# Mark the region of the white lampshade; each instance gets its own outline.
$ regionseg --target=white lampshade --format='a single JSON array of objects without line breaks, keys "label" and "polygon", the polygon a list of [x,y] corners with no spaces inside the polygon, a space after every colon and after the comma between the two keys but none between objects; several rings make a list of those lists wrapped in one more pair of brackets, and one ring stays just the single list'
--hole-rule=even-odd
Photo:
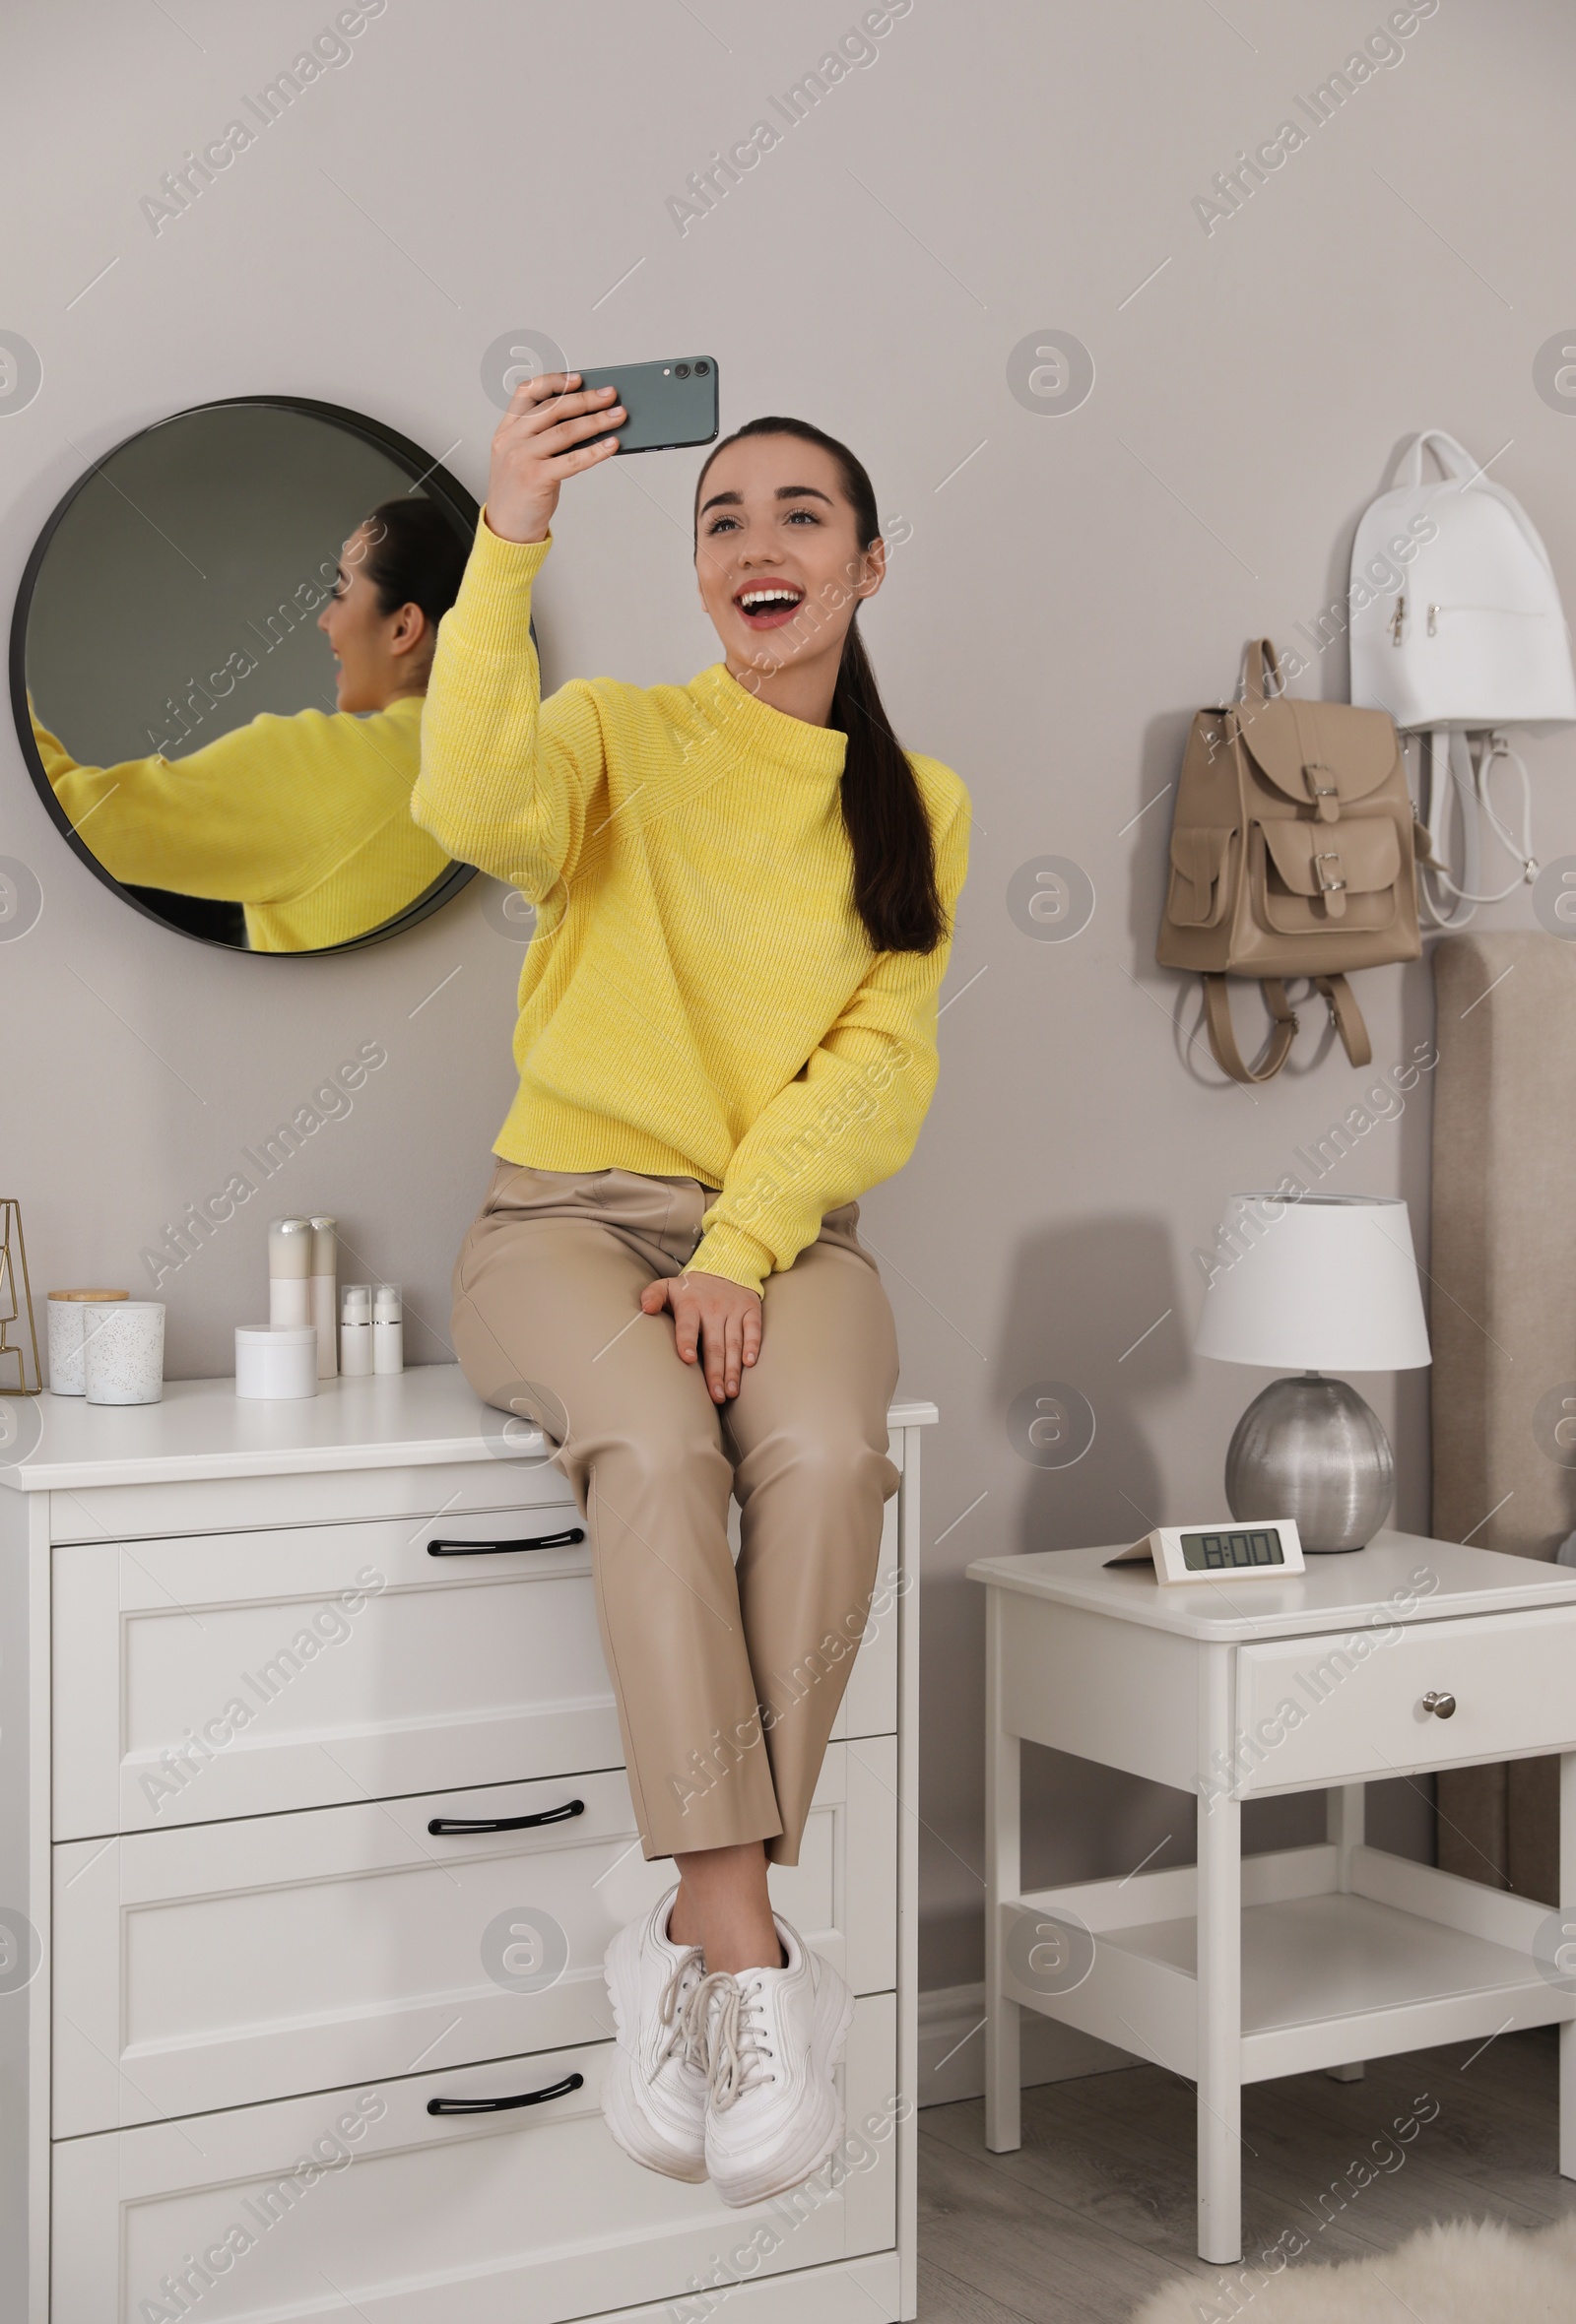
[{"label": "white lampshade", "polygon": [[1426,1366],[1431,1360],[1407,1205],[1401,1198],[1317,1194],[1240,1194],[1229,1196],[1218,1237],[1219,1263],[1209,1286],[1195,1347],[1200,1355],[1262,1367],[1317,1371],[1387,1371]]}]

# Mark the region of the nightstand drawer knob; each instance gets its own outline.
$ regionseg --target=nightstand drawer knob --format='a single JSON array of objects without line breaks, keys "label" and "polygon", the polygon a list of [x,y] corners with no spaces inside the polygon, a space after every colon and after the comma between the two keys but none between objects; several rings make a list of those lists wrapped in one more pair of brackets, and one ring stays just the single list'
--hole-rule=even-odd
[{"label": "nightstand drawer knob", "polygon": [[1429,1690],[1422,1698],[1422,1708],[1440,1718],[1450,1718],[1454,1713],[1457,1707],[1455,1698],[1452,1694]]}]

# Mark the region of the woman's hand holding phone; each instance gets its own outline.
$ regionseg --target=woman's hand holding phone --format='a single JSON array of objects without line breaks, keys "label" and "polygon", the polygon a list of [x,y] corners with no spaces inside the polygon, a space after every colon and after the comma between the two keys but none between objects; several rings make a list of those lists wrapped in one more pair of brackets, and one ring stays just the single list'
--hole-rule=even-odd
[{"label": "woman's hand holding phone", "polygon": [[488,527],[500,538],[524,545],[546,539],[563,481],[610,458],[618,448],[617,440],[605,431],[627,417],[614,387],[584,390],[578,372],[547,373],[520,384],[493,437],[486,511]]}]

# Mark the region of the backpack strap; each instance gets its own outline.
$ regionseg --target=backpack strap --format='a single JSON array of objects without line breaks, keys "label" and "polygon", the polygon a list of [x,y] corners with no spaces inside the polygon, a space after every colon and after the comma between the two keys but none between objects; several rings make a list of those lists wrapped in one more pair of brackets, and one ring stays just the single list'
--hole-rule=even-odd
[{"label": "backpack strap", "polygon": [[1332,1022],[1338,1031],[1349,1063],[1353,1067],[1363,1067],[1372,1063],[1371,1042],[1360,1010],[1344,974],[1316,977],[1313,982],[1329,1006]]},{"label": "backpack strap", "polygon": [[1288,1002],[1283,981],[1275,977],[1260,980],[1266,1003],[1275,1022],[1273,1034],[1261,1067],[1257,1071],[1246,1065],[1238,1048],[1232,1026],[1225,975],[1206,972],[1202,977],[1206,1005],[1207,1026],[1212,1054],[1222,1070],[1239,1083],[1258,1084],[1273,1078],[1286,1063],[1299,1023]]},{"label": "backpack strap", "polygon": [[1425,447],[1432,450],[1445,476],[1455,482],[1471,483],[1483,473],[1481,468],[1456,439],[1440,429],[1426,429],[1412,436],[1403,448],[1393,468],[1391,483],[1399,486],[1416,486],[1422,482],[1422,455]]},{"label": "backpack strap", "polygon": [[1285,680],[1274,642],[1267,637],[1248,641],[1245,652],[1239,698],[1253,706],[1260,706],[1268,699],[1278,699],[1286,693]]}]

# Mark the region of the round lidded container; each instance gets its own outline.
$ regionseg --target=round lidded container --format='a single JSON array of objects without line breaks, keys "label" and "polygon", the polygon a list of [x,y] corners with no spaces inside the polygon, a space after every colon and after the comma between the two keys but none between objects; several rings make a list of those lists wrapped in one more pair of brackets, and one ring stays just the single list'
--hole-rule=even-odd
[{"label": "round lidded container", "polygon": [[50,1392],[62,1395],[86,1395],[86,1379],[83,1349],[84,1331],[84,1308],[87,1303],[106,1303],[127,1301],[130,1294],[118,1289],[66,1289],[48,1292],[46,1302]]},{"label": "round lidded container", "polygon": [[286,1326],[258,1325],[235,1326],[235,1393],[239,1398],[286,1399],[316,1396],[318,1388],[316,1326],[306,1324]]},{"label": "round lidded container", "polygon": [[90,1404],[114,1405],[148,1404],[162,1401],[165,1308],[164,1302],[121,1300],[83,1302],[83,1352],[86,1401]]}]

